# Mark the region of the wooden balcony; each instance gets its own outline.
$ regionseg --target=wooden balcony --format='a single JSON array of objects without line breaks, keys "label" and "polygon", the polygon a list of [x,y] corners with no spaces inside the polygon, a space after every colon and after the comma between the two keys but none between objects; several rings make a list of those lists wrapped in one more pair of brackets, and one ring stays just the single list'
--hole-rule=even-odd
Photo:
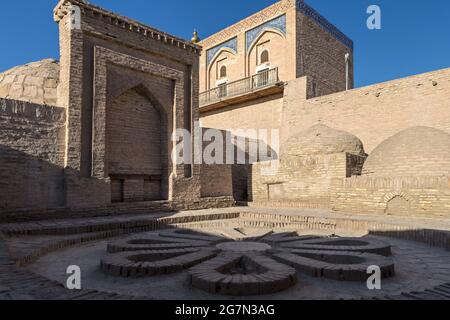
[{"label": "wooden balcony", "polygon": [[284,88],[284,83],[279,80],[278,72],[278,68],[274,68],[243,79],[228,83],[199,94],[200,112],[205,112],[231,105],[244,102],[271,95],[283,92]]}]

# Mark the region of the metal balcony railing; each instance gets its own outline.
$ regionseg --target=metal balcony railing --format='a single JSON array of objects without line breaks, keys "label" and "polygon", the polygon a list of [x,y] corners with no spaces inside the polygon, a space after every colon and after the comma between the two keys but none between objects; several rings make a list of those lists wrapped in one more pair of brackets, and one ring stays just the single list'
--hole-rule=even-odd
[{"label": "metal balcony railing", "polygon": [[261,72],[255,75],[219,86],[215,88],[202,93],[200,93],[199,100],[200,107],[204,106],[227,99],[233,97],[245,94],[257,90],[277,84],[279,81],[278,72],[278,68],[274,68],[269,70]]}]

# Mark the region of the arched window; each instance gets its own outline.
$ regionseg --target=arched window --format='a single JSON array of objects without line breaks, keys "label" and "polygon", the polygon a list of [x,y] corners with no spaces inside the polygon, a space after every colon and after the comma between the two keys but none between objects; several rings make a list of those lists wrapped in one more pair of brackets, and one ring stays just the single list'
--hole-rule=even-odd
[{"label": "arched window", "polygon": [[226,66],[222,66],[220,69],[219,78],[226,78],[227,76],[227,70]]},{"label": "arched window", "polygon": [[261,54],[260,59],[260,64],[268,63],[269,61],[269,54],[268,50],[264,50]]}]

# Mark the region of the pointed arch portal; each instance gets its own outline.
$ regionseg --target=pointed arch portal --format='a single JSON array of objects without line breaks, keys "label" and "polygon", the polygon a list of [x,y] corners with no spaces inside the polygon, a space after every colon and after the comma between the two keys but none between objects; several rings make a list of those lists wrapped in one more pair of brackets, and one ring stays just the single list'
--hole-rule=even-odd
[{"label": "pointed arch portal", "polygon": [[[142,88],[138,86],[124,92],[112,102],[108,109],[107,116],[107,131],[106,136],[108,165],[107,169],[111,179],[116,182],[112,185],[112,198],[113,202],[130,201],[162,200],[163,198],[161,182],[164,174],[163,170],[165,158],[162,152],[165,134],[164,117],[163,111],[153,97]],[[123,192],[124,184],[127,184],[127,192]]]},{"label": "pointed arch portal", "polygon": [[[94,81],[94,89],[92,157],[92,176],[110,183],[111,202],[131,202],[169,200],[173,199],[173,178],[185,176],[184,168],[174,165],[170,156],[175,146],[170,138],[176,128],[183,128],[185,106],[182,98],[185,91],[183,72],[150,62],[141,60],[97,46],[95,52],[96,59]],[[124,85],[122,89],[112,95],[108,95],[106,77],[108,65],[112,65],[127,68],[133,72],[143,73],[150,77],[158,77],[166,80],[166,86],[158,87],[162,90],[167,90],[164,101],[159,101],[156,97],[162,96],[160,91],[157,95],[153,86],[147,86],[146,81],[130,86]],[[172,97],[171,101],[166,98]]]}]

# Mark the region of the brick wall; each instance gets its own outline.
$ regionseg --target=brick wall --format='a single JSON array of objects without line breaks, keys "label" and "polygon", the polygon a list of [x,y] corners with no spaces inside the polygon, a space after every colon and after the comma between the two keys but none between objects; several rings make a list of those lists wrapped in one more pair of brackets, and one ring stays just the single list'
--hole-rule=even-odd
[{"label": "brick wall", "polygon": [[285,90],[282,118],[283,128],[281,141],[285,141],[291,136],[318,123],[321,123],[335,129],[343,130],[352,133],[362,140],[367,153],[371,153],[381,142],[405,129],[416,126],[427,126],[450,132],[450,68],[423,74],[329,95],[306,100],[306,78],[302,78],[289,82]]},{"label": "brick wall", "polygon": [[337,179],[332,181],[331,196],[333,210],[346,212],[359,213],[368,213],[383,214],[397,216],[408,215],[412,216],[445,217],[450,217],[450,178],[446,177],[440,177],[392,178],[388,177],[382,178],[376,178],[356,176],[348,179]]},{"label": "brick wall", "polygon": [[201,171],[201,197],[203,198],[212,197],[233,196],[232,165],[203,165]]},{"label": "brick wall", "polygon": [[233,196],[236,201],[248,201],[249,197],[249,187],[248,183],[249,183],[252,170],[252,165],[233,165],[232,169],[233,189]]},{"label": "brick wall", "polygon": [[[231,82],[256,74],[256,67],[260,64],[259,59],[262,50],[268,50],[270,57],[270,68],[278,67],[281,81],[289,81],[301,76],[309,76],[308,91],[308,98],[346,90],[346,54],[349,54],[349,68],[348,72],[349,88],[353,88],[353,43],[335,27],[312,8],[293,0],[282,0],[235,24],[211,36],[200,42],[203,47],[200,65],[200,87],[202,92],[217,87],[218,71],[221,66],[226,66],[228,72],[227,81]],[[251,30],[283,15],[286,17],[286,34],[279,34],[272,29],[267,29],[258,35],[251,46],[246,46],[246,34]],[[226,45],[216,53],[214,58],[208,56],[208,50],[219,48],[231,40],[236,42],[236,48],[229,50]]]},{"label": "brick wall", "polygon": [[[199,168],[171,163],[169,156],[174,146],[170,139],[172,132],[178,128],[191,128],[194,121],[198,120],[198,95],[192,93],[198,92],[199,47],[181,39],[92,5],[76,0],[60,3],[54,12],[60,27],[61,59],[61,86],[58,97],[62,105],[68,108],[68,140],[66,152],[66,206],[76,208],[82,206],[107,206],[111,204],[111,191],[117,201],[117,180],[124,179],[123,174],[131,175],[132,179],[123,183],[123,198],[127,201],[153,200],[156,196],[157,179],[147,175],[161,174],[161,192],[165,199],[174,200],[196,201],[200,197]],[[145,97],[152,106],[159,106],[159,113],[164,115],[159,121],[143,108],[149,105],[144,99],[133,97],[118,98],[125,92],[135,88],[146,91]],[[81,10],[81,29],[73,29],[69,27],[71,19],[70,10],[64,6],[69,3],[79,6]],[[160,132],[160,145],[149,140],[149,136],[154,136],[155,130]],[[111,187],[110,174],[116,179]]]},{"label": "brick wall", "polygon": [[[286,0],[277,3],[209,37],[201,42],[203,49],[200,59],[200,92],[217,87],[217,71],[221,65],[227,66],[228,75],[226,79],[230,82],[255,74],[259,63],[258,58],[259,53],[265,49],[269,50],[271,68],[278,67],[280,80],[295,88],[289,93],[284,95],[284,100],[290,100],[297,104],[306,97],[315,97],[346,90],[346,66],[345,55],[349,53],[349,87],[353,88],[353,49],[337,39],[330,29],[335,27],[326,28],[317,21],[303,13],[296,1]],[[236,103],[211,112],[201,112],[202,125],[221,129],[238,128],[266,129],[281,128],[282,120],[279,113],[279,105],[283,101],[275,101],[273,97],[264,99],[257,99],[244,103]],[[246,48],[246,32],[283,14],[286,16],[286,32],[284,36],[273,32],[269,29],[262,33],[252,46]],[[234,37],[237,39],[237,52],[233,54],[228,51],[224,51],[215,59],[208,64],[207,51]],[[296,78],[308,76],[304,89],[296,85]]]},{"label": "brick wall", "polygon": [[133,175],[162,175],[162,157],[161,153],[162,147],[161,143],[164,130],[161,127],[161,117],[158,110],[154,107],[148,99],[134,90],[126,92],[119,97],[111,104],[107,117],[108,124],[107,139],[109,153],[108,158],[108,170],[110,175],[124,174]]},{"label": "brick wall", "polygon": [[[201,181],[202,197],[208,196],[212,197],[215,194],[222,194],[233,197],[237,201],[244,201],[248,200],[248,183],[252,168],[251,164],[248,164],[250,160],[249,152],[252,147],[257,151],[259,147],[264,148],[266,145],[260,142],[250,139],[247,137],[238,142],[236,139],[230,139],[232,133],[225,130],[212,129],[215,133],[219,134],[224,138],[221,145],[223,151],[222,158],[216,158],[224,164],[207,164],[204,158],[201,167]],[[211,146],[219,146],[215,140],[213,142],[209,141],[203,141],[203,151],[209,154],[212,152]],[[212,128],[202,128],[202,135]],[[228,152],[231,152],[228,148],[232,148],[232,158],[230,160]],[[240,162],[244,160],[245,164]]]},{"label": "brick wall", "polygon": [[40,105],[12,100],[0,99],[0,211],[33,207],[38,208],[58,207],[64,205],[64,173],[63,169],[64,159],[65,109]]},{"label": "brick wall", "polygon": [[201,118],[201,125],[204,127],[221,129],[222,130],[231,130],[244,129],[256,130],[261,129],[270,130],[275,129],[280,130],[281,126],[281,122],[283,99],[282,95],[269,96],[271,97],[262,98],[246,103],[239,104],[234,106],[227,107],[219,110],[202,113]]},{"label": "brick wall", "polygon": [[[229,71],[228,82],[235,81],[249,76],[255,74],[255,69],[258,63],[257,58],[259,52],[262,47],[269,50],[271,67],[279,67],[280,79],[286,81],[295,78],[296,62],[295,56],[296,36],[296,0],[282,0],[236,23],[201,41],[200,44],[203,48],[200,60],[200,84],[201,92],[216,87],[216,70],[222,65],[226,65]],[[246,45],[246,32],[284,14],[286,15],[286,35],[278,34],[270,31],[263,33],[261,38],[256,39],[254,44],[248,52]],[[231,53],[223,50],[212,62],[208,64],[206,51],[236,37],[237,41],[237,53]]]},{"label": "brick wall", "polygon": [[[328,207],[330,199],[331,181],[337,177],[343,178],[349,176],[354,172],[353,165],[356,163],[362,163],[364,158],[362,157],[340,153],[340,154],[301,156],[289,156],[283,157],[279,163],[278,168],[275,162],[265,162],[254,164],[249,182],[251,186],[251,191],[252,201],[257,202],[301,202],[318,206]],[[263,170],[270,165],[275,169],[275,175],[268,175]],[[348,159],[361,158],[350,161]]]},{"label": "brick wall", "polygon": [[316,97],[346,90],[346,69],[345,56],[347,52],[350,56],[349,73],[349,87],[353,89],[353,49],[347,47],[322,28],[314,21],[298,11],[297,16],[297,77],[308,76],[308,97]]},{"label": "brick wall", "polygon": [[[169,114],[173,112],[172,108],[174,101],[174,84],[171,80],[149,74],[140,74],[122,67],[110,66],[108,70],[108,85],[107,100],[110,107],[107,113],[107,123],[108,174],[116,184],[123,180],[131,178],[141,181],[139,185],[141,195],[137,199],[146,200],[154,200],[169,199],[168,191],[169,161],[168,148],[170,136],[170,125],[167,120]],[[126,189],[129,185],[123,181],[124,188],[123,192],[128,193]],[[123,201],[134,201],[133,197],[123,198]]]}]

